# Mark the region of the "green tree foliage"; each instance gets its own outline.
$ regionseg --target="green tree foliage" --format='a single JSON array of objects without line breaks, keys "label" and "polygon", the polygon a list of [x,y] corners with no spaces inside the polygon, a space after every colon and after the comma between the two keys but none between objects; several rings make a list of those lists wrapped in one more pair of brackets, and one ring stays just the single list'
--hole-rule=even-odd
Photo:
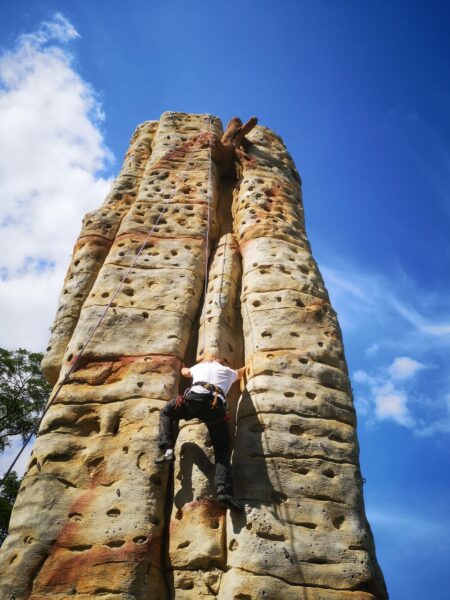
[{"label": "green tree foliage", "polygon": [[12,508],[20,486],[20,481],[16,473],[13,471],[7,476],[0,492],[0,545],[2,544],[6,536],[7,536],[9,523]]},{"label": "green tree foliage", "polygon": [[[23,349],[12,351],[0,348],[0,454],[10,443],[10,437],[20,435],[24,440],[36,428],[51,390],[40,371],[41,353],[33,353]],[[17,474],[13,470],[5,480],[0,491],[0,546],[7,534],[11,512],[20,484]]]},{"label": "green tree foliage", "polygon": [[40,370],[40,363],[42,359],[42,354],[29,352],[23,348],[13,351],[0,348],[0,452],[2,452],[9,443],[9,436],[20,435],[24,440],[33,430],[37,424],[51,390],[50,386],[43,377]]}]

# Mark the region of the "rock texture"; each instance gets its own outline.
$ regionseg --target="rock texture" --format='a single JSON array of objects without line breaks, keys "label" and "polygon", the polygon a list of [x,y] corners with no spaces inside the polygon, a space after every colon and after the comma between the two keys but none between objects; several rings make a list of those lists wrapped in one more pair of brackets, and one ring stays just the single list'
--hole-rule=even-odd
[{"label": "rock texture", "polygon": [[[44,418],[12,516],[9,535],[0,552],[0,600],[88,599],[121,600],[191,600],[208,597],[223,600],[385,600],[387,595],[364,510],[353,404],[339,326],[305,234],[299,176],[282,140],[269,129],[248,123],[237,136],[238,120],[222,139],[234,140],[232,149],[219,145],[223,127],[215,116],[166,113],[136,128],[122,170],[102,208],[86,216],[65,281],[43,368],[48,380],[63,387]],[[187,384],[178,378],[182,361],[191,364],[216,349],[236,367],[246,364],[246,388],[232,391],[229,399],[234,443],[233,470],[236,497],[245,504],[245,514],[231,514],[218,505],[214,495],[212,450],[205,425],[197,421],[181,422],[174,468],[155,466],[159,410]],[[110,307],[69,378],[67,373],[109,303]]]}]

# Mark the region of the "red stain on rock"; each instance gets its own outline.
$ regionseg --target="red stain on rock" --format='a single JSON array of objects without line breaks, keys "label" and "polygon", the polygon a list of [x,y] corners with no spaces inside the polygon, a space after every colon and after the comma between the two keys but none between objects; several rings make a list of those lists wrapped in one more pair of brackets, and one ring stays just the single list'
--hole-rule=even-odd
[{"label": "red stain on rock", "polygon": [[116,473],[109,473],[107,467],[107,462],[103,460],[96,467],[91,470],[90,474],[91,486],[108,486],[116,481],[117,477]]},{"label": "red stain on rock", "polygon": [[100,385],[114,382],[122,379],[130,373],[137,373],[141,374],[151,372],[165,373],[176,372],[180,369],[181,360],[177,357],[173,355],[165,355],[153,354],[151,355],[123,356],[107,360],[96,361],[88,356],[83,356],[78,360],[78,356],[74,356],[70,364],[78,361],[77,368],[72,374],[69,379],[70,383],[78,383],[92,385]]},{"label": "red stain on rock", "polygon": [[112,383],[122,379],[130,373],[137,373],[141,374],[148,373],[169,373],[178,372],[182,363],[178,357],[171,355],[155,355],[135,356],[122,357],[114,361],[111,374],[105,381],[105,383]]},{"label": "red stain on rock", "polygon": [[65,523],[60,532],[55,543],[54,551],[56,551],[57,547],[68,547],[75,542],[73,541],[80,527],[80,521],[72,516],[81,516],[86,513],[93,500],[94,500],[97,494],[97,490],[94,488],[88,490],[81,495],[71,506],[68,511],[68,519]]},{"label": "red stain on rock", "polygon": [[[169,167],[171,162],[177,162],[187,158],[187,156],[194,148],[197,144],[200,148],[204,147],[205,141],[205,135],[208,136],[208,133],[204,133],[191,140],[189,140],[178,146],[173,150],[168,152],[160,159],[152,165],[153,170],[163,168]],[[208,142],[206,145],[210,144]]]},{"label": "red stain on rock", "polygon": [[82,525],[82,516],[89,512],[90,507],[101,491],[97,488],[106,463],[101,463],[98,473],[90,480],[91,488],[85,492],[73,503],[68,512],[68,519],[59,533],[50,555],[44,564],[34,583],[33,591],[49,593],[67,592],[70,588],[75,590],[80,583],[84,586],[95,584],[95,576],[99,573],[96,567],[100,567],[103,575],[108,573],[108,565],[112,565],[110,587],[120,587],[120,581],[114,581],[115,565],[119,563],[144,563],[159,566],[161,551],[161,540],[160,535],[137,536],[132,540],[116,540],[102,544],[97,544],[92,546],[80,543],[80,529]]},{"label": "red stain on rock", "polygon": [[72,383],[83,383],[91,385],[99,385],[103,384],[112,371],[113,362],[109,361],[100,361],[92,363],[89,363],[89,357],[83,357],[79,358],[76,354],[70,363],[71,367],[76,361],[77,367],[68,380]]},{"label": "red stain on rock", "polygon": [[[120,547],[109,547],[105,545],[95,545],[90,548],[78,547],[69,548],[56,546],[52,554],[44,565],[35,583],[35,591],[55,592],[66,591],[71,588],[76,590],[81,580],[89,578],[92,574],[93,567],[101,566],[106,569],[108,565],[114,565],[118,563],[149,563],[152,555],[159,556],[160,548],[160,538],[149,538],[143,544],[132,541],[125,541]],[[111,587],[115,587],[121,583],[111,580]],[[114,577],[114,570],[109,573]]]}]

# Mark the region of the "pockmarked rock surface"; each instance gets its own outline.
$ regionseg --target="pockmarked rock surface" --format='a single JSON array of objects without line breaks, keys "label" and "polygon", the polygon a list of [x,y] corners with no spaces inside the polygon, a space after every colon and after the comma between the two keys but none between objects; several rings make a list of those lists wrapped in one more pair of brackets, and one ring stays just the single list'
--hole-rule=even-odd
[{"label": "pockmarked rock surface", "polygon": [[[169,112],[136,128],[121,170],[101,208],[86,215],[65,280],[43,365],[44,374],[59,392],[44,417],[12,515],[9,534],[0,551],[0,599],[198,600],[384,600],[388,598],[364,507],[355,414],[339,325],[306,236],[299,175],[281,139],[267,127],[246,124],[240,131],[238,119],[223,135],[221,120],[213,116]],[[156,466],[159,410],[188,384],[180,378],[181,364],[193,364],[209,352],[218,352],[236,368],[246,365],[245,387],[231,390],[229,398],[235,496],[246,508],[242,514],[226,512],[215,498],[213,452],[205,425],[198,421],[181,422],[174,466]],[[236,145],[220,146],[221,139]]]}]

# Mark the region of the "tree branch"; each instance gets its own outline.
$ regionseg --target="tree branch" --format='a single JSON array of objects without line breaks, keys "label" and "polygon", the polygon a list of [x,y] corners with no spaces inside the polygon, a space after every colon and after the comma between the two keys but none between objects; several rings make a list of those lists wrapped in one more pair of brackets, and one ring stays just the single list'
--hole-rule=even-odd
[{"label": "tree branch", "polygon": [[217,164],[222,175],[227,175],[235,171],[235,163],[240,161],[241,154],[250,148],[251,143],[245,136],[254,128],[258,121],[257,117],[251,117],[244,125],[239,117],[233,117],[229,122],[224,133],[220,139],[214,134],[208,137],[208,142],[211,147],[211,153],[212,157]]}]

